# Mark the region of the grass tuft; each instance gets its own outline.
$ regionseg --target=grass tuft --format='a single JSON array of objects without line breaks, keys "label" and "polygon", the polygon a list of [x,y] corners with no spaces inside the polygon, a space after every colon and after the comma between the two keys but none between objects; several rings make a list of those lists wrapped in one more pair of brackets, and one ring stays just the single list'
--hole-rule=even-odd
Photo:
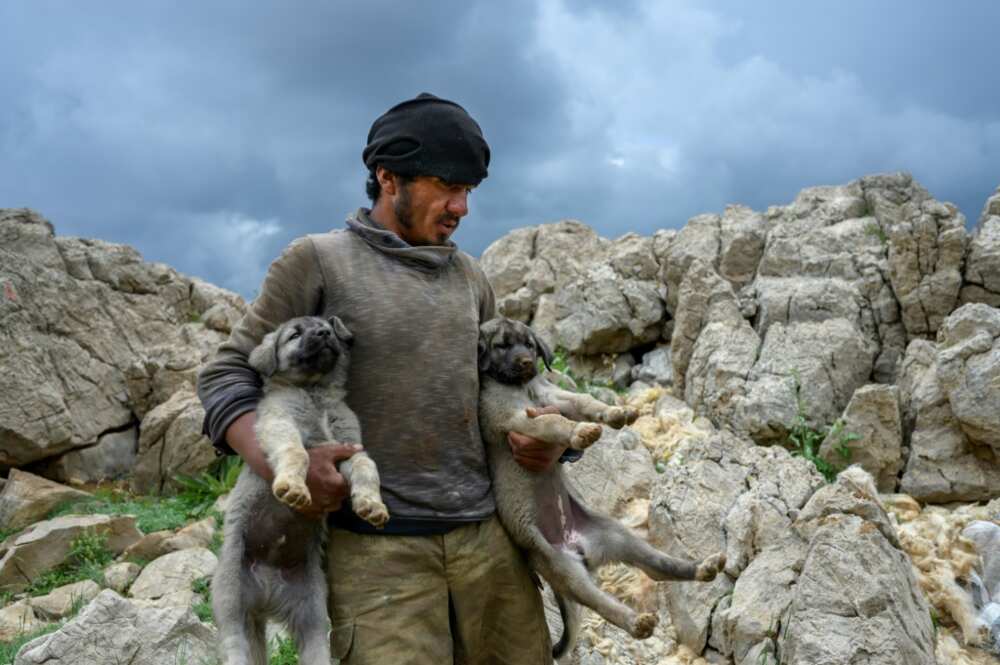
[{"label": "grass tuft", "polygon": [[[851,454],[849,443],[861,438],[856,434],[844,431],[844,422],[839,419],[825,430],[818,430],[807,425],[807,412],[802,399],[800,378],[797,371],[793,371],[794,391],[798,413],[789,428],[786,446],[790,448],[793,455],[799,455],[810,461],[829,483],[834,482],[838,473],[849,465]],[[844,464],[834,464],[820,457],[819,453],[822,442],[831,435],[836,441],[835,449],[843,460]]]},{"label": "grass tuft", "polygon": [[104,587],[103,569],[113,561],[113,554],[106,548],[107,536],[89,531],[83,533],[72,541],[69,556],[63,564],[37,577],[27,589],[27,593],[33,597],[46,595],[56,588],[89,579]]}]

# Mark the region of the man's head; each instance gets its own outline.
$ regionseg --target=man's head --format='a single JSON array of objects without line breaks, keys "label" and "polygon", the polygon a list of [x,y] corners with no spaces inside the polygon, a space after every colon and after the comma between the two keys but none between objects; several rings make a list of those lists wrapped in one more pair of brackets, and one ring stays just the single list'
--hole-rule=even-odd
[{"label": "man's head", "polygon": [[413,245],[444,245],[458,225],[459,220],[468,212],[467,195],[486,175],[491,153],[479,126],[460,105],[425,93],[393,107],[373,123],[362,157],[370,173],[366,188],[373,201],[372,217]]}]

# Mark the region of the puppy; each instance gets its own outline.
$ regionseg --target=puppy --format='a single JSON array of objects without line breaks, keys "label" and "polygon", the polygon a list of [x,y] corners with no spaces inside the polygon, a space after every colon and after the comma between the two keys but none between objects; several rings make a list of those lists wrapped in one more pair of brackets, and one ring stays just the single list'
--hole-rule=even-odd
[{"label": "puppy", "polygon": [[[601,436],[601,427],[592,420],[618,428],[636,419],[636,410],[608,406],[587,395],[562,390],[536,373],[539,356],[548,368],[553,357],[549,349],[525,324],[499,317],[481,325],[479,346],[480,394],[480,423],[487,446],[499,518],[515,542],[527,552],[530,565],[553,588],[564,623],[563,635],[553,647],[554,659],[572,651],[579,628],[578,603],[590,608],[637,639],[649,638],[658,621],[655,613],[640,614],[599,588],[589,574],[604,563],[618,561],[635,565],[655,580],[712,580],[726,563],[722,552],[697,562],[676,559],[661,553],[613,519],[586,508],[558,465],[545,473],[531,473],[515,463],[506,436],[513,431],[583,451]],[[528,417],[527,409],[555,405],[560,413]]]},{"label": "puppy", "polygon": [[[305,481],[309,463],[307,448],[338,442],[361,442],[359,420],[344,402],[351,334],[336,316],[328,321],[318,317],[301,317],[288,321],[266,336],[248,360],[263,378],[265,396],[258,405],[255,432],[275,477],[270,485],[248,468],[244,468],[231,494],[224,522],[224,542],[212,585],[213,610],[220,635],[220,650],[224,665],[267,665],[265,627],[268,619],[282,620],[295,640],[301,665],[327,665],[331,662],[326,579],[320,562],[326,534],[325,521],[308,518],[296,510],[312,503]],[[339,469],[350,484],[353,511],[379,528],[389,519],[381,498],[376,464],[362,451],[341,463]]]}]

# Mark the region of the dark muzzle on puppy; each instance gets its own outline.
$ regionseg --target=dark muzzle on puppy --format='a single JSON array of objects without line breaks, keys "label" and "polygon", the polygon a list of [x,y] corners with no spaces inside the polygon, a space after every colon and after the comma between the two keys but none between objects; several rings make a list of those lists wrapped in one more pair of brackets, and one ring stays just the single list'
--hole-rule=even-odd
[{"label": "dark muzzle on puppy", "polygon": [[530,381],[538,374],[537,362],[540,356],[546,368],[550,368],[553,356],[547,345],[526,324],[506,318],[498,317],[481,325],[478,351],[480,372],[492,377],[501,383],[521,385]]}]

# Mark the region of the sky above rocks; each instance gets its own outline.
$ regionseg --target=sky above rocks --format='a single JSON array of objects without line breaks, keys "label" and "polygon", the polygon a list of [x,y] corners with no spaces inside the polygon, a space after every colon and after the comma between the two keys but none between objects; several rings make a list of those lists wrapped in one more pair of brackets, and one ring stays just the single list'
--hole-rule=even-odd
[{"label": "sky above rocks", "polygon": [[669,0],[336,2],[314,0],[204,3],[31,1],[0,5],[0,207],[33,207],[53,222],[58,233],[132,244],[145,256],[252,297],[270,261],[294,236],[341,227],[346,214],[366,203],[360,154],[372,120],[399,100],[427,91],[461,102],[479,122],[492,148],[491,176],[471,195],[471,210],[454,239],[474,256],[511,229],[567,218],[581,219],[606,237],[681,227],[690,216],[740,202],[756,209],[789,202],[804,186],[846,183],[867,173],[907,170],[938,199],[954,202],[974,223],[987,196],[1000,184],[1000,54],[995,45],[1000,3],[968,0],[946,3],[852,0],[818,3]]}]

